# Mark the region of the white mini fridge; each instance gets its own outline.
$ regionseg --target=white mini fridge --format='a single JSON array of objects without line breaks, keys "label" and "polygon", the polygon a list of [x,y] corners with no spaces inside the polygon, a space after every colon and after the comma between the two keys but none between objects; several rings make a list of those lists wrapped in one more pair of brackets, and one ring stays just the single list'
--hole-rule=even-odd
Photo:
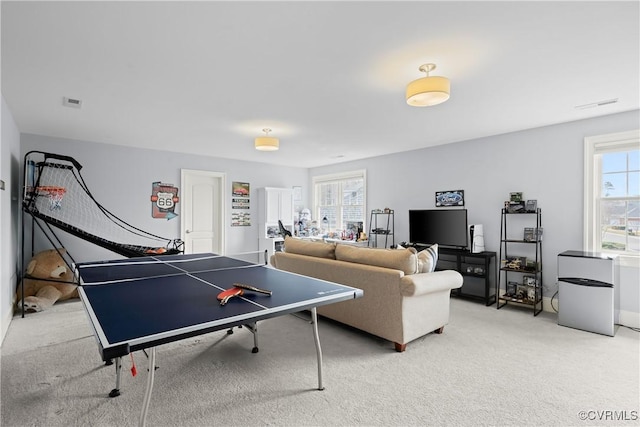
[{"label": "white mini fridge", "polygon": [[614,337],[615,331],[615,325],[619,320],[619,294],[618,290],[619,272],[618,258],[614,255],[593,252],[575,251],[566,251],[558,255],[558,325],[570,327]]}]

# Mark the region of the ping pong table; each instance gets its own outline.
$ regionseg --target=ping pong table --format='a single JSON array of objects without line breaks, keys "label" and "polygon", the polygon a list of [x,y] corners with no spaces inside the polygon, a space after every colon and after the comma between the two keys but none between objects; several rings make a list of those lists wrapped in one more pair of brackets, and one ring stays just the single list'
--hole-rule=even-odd
[{"label": "ping pong table", "polygon": [[[139,423],[144,426],[153,386],[156,354],[154,349],[160,345],[215,331],[244,326],[253,333],[254,341],[253,353],[258,352],[257,321],[306,310],[310,311],[318,368],[318,389],[322,391],[322,353],[318,335],[316,307],[361,297],[364,293],[360,289],[274,269],[262,264],[253,263],[242,259],[211,254],[184,254],[147,257],[76,264],[80,296],[91,323],[102,360],[109,363],[115,358],[116,374],[116,388],[109,394],[112,398],[119,394],[122,357],[136,351],[149,349],[147,386]],[[271,291],[271,295],[246,291],[243,295],[232,298],[223,305],[217,300],[218,293],[234,287],[235,282]]]}]

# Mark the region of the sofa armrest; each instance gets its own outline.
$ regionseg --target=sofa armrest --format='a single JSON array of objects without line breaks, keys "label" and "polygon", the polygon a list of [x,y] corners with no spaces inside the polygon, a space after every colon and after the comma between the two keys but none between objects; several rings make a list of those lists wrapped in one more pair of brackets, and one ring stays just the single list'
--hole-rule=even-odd
[{"label": "sofa armrest", "polygon": [[404,296],[413,296],[429,294],[430,293],[460,288],[463,283],[463,278],[461,274],[453,270],[444,270],[428,273],[420,273],[402,277],[401,282],[401,294]]}]

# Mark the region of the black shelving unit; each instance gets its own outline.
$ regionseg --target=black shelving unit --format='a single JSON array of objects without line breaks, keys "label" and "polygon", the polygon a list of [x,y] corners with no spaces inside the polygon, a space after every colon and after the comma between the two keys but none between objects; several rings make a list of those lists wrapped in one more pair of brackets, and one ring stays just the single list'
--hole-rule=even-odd
[{"label": "black shelving unit", "polygon": [[451,291],[451,295],[464,298],[483,301],[486,306],[496,303],[497,282],[496,253],[488,251],[473,253],[465,249],[459,249],[439,247],[438,252],[438,262],[436,268],[438,270],[454,270],[459,272],[463,277],[463,283],[462,287]]},{"label": "black shelving unit", "polygon": [[375,248],[380,247],[378,240],[382,241],[382,236],[384,236],[384,248],[388,248],[389,241],[391,241],[391,246],[395,248],[394,227],[394,210],[388,210],[380,211],[378,210],[372,210],[369,223],[368,247],[373,247]]},{"label": "black shelving unit", "polygon": [[[512,304],[531,308],[535,317],[543,310],[542,237],[541,209],[537,207],[534,211],[522,212],[510,212],[503,207],[501,219],[500,258],[497,310],[508,304]],[[513,220],[517,217],[525,219],[527,215],[535,217],[535,224],[530,220],[517,220],[521,227],[522,238],[514,238],[513,228],[509,228],[508,222]]]}]

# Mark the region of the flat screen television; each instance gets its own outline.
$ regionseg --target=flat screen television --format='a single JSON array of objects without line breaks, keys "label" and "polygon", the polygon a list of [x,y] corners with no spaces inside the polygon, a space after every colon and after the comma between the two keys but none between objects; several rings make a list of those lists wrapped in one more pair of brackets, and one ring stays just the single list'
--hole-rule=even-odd
[{"label": "flat screen television", "polygon": [[458,248],[466,248],[468,244],[467,209],[437,209],[435,210],[409,210],[409,238],[411,243],[418,244],[437,244],[440,246]]}]

